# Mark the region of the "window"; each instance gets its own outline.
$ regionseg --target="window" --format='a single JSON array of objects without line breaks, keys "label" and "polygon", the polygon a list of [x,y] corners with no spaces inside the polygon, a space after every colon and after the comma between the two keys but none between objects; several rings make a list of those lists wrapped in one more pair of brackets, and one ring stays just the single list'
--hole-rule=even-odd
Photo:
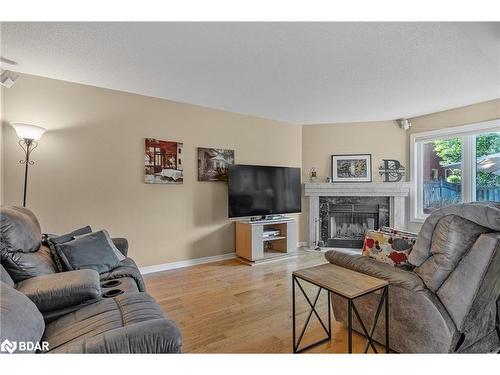
[{"label": "window", "polygon": [[447,139],[437,140],[424,142],[422,146],[422,200],[423,214],[429,214],[436,209],[451,204],[460,202],[462,200],[461,177],[462,138],[449,138]]},{"label": "window", "polygon": [[500,119],[483,123],[422,133],[412,134],[411,139],[411,163],[412,169],[411,220],[421,222],[431,213],[437,209],[451,204],[474,201],[500,201]]},{"label": "window", "polygon": [[475,157],[476,161],[475,170],[475,190],[476,194],[475,199],[478,201],[500,201],[500,132],[478,134],[475,138]]}]

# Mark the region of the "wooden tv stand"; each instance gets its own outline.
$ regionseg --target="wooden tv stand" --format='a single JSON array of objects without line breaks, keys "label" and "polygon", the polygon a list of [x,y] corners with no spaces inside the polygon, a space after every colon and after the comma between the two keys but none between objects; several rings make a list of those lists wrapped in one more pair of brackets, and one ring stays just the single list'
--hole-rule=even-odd
[{"label": "wooden tv stand", "polygon": [[[296,220],[292,218],[277,219],[279,220],[245,221],[236,222],[236,253],[245,263],[254,264],[270,260],[275,258],[293,255],[297,250],[297,229]],[[274,229],[280,231],[276,236],[264,238],[264,232],[270,229]]]}]

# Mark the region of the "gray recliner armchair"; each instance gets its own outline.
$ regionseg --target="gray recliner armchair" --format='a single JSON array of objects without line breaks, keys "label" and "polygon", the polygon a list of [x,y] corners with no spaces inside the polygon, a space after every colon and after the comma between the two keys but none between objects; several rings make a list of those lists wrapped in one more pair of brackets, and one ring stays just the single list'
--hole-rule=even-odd
[{"label": "gray recliner armchair", "polygon": [[[414,267],[412,271],[397,268],[362,255],[353,255],[333,250],[326,253],[325,257],[330,262],[363,273],[389,281],[390,309],[390,341],[392,350],[407,353],[478,353],[497,352],[500,348],[499,316],[500,274],[500,203],[475,203],[450,206],[437,210],[428,217],[423,225],[409,260]],[[359,298],[355,303],[365,324],[371,325],[380,295],[373,293]],[[346,301],[332,294],[332,306],[336,320],[346,321]],[[385,322],[380,318],[374,336],[377,341],[384,342]],[[362,332],[358,322],[354,319],[353,326],[358,332]]]}]

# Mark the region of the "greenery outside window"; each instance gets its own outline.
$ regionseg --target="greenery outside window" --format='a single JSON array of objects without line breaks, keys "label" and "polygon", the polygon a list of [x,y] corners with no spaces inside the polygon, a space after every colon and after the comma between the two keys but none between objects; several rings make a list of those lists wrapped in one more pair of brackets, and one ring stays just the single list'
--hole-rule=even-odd
[{"label": "greenery outside window", "polygon": [[500,201],[500,119],[483,123],[414,134],[411,137],[411,183],[412,183],[410,208],[412,221],[422,222],[428,215],[438,208],[457,203],[475,201]]}]

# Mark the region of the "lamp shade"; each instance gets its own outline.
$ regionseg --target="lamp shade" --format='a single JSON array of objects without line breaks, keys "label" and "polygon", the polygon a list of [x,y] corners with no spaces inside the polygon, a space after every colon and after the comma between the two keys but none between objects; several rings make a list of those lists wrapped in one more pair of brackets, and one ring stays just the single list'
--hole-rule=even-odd
[{"label": "lamp shade", "polygon": [[38,140],[46,130],[45,128],[39,126],[23,123],[11,123],[11,124],[14,128],[18,137],[21,138],[25,139]]}]

